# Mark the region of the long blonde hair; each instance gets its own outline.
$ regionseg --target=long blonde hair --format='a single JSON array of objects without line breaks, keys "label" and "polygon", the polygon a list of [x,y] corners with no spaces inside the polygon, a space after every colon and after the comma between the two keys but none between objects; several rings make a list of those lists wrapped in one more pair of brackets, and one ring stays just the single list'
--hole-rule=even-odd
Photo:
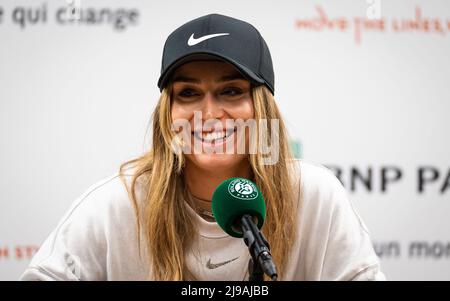
[{"label": "long blonde hair", "polygon": [[[176,155],[172,150],[171,144],[174,134],[171,130],[171,85],[169,84],[162,92],[158,103],[152,115],[153,125],[152,148],[148,152],[136,159],[124,163],[119,167],[122,180],[126,186],[137,216],[137,228],[138,238],[143,235],[150,266],[150,278],[156,280],[183,280],[194,278],[185,263],[185,255],[190,245],[196,236],[196,226],[186,207],[189,200],[183,176],[184,158],[183,154]],[[277,265],[279,277],[282,277],[285,265],[296,234],[295,220],[298,197],[294,192],[291,169],[295,164],[290,164],[293,158],[289,147],[286,129],[272,94],[264,85],[251,88],[256,121],[263,119],[279,119],[279,161],[272,165],[264,165],[261,152],[248,155],[255,182],[262,192],[266,202],[267,212],[263,232],[271,247],[271,253]],[[133,173],[129,183],[124,179],[125,171],[132,167]],[[144,188],[142,198],[138,199],[136,191],[138,185]],[[269,142],[273,133],[269,130],[267,139]]]}]

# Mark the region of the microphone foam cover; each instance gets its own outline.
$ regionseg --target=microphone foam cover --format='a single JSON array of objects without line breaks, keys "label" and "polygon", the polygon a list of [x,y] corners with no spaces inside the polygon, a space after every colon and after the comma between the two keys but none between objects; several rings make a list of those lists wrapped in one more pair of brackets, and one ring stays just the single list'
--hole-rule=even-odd
[{"label": "microphone foam cover", "polygon": [[239,227],[241,217],[246,213],[256,219],[255,223],[260,230],[263,226],[266,215],[266,205],[262,193],[252,181],[242,178],[231,178],[222,182],[216,189],[213,194],[212,201],[212,210],[214,217],[221,228],[228,234],[233,237],[242,238],[243,234]]}]

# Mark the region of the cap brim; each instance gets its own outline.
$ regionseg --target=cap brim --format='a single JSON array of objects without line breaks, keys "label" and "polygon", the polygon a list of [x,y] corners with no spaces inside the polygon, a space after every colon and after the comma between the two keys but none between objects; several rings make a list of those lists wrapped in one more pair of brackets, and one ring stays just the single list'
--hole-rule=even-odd
[{"label": "cap brim", "polygon": [[161,75],[158,81],[158,87],[162,90],[166,86],[174,72],[177,68],[184,64],[192,61],[213,60],[220,60],[225,61],[230,63],[246,78],[250,81],[256,84],[266,84],[264,80],[244,65],[239,63],[232,59],[220,54],[216,53],[212,51],[204,51],[202,52],[197,52],[188,54],[182,57],[175,61],[166,69],[165,73]]}]

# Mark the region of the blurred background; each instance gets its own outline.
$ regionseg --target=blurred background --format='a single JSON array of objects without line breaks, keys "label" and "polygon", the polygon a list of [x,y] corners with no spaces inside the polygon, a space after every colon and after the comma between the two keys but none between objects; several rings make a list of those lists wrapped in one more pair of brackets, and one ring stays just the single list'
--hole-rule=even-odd
[{"label": "blurred background", "polygon": [[450,2],[445,0],[261,1],[228,1],[47,0],[0,0],[0,166],[3,171],[0,175],[0,280],[17,280],[40,245],[53,229],[73,201],[93,184],[117,171],[119,164],[133,158],[149,148],[149,120],[159,95],[157,86],[163,45],[170,32],[187,21],[209,13],[219,13],[247,21],[258,29],[269,45],[275,68],[275,97],[288,125],[294,151],[299,158],[328,166],[339,178],[369,229],[384,272],[389,280],[450,280]]}]

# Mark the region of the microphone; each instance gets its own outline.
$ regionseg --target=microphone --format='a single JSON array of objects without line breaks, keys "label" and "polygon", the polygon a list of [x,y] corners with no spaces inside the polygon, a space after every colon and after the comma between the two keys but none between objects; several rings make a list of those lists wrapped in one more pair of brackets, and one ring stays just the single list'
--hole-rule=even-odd
[{"label": "microphone", "polygon": [[212,201],[212,209],[214,217],[221,228],[232,237],[243,238],[252,258],[249,263],[250,281],[263,281],[263,272],[273,280],[277,280],[278,275],[270,253],[270,246],[260,230],[263,226],[266,215],[266,205],[262,193],[252,181],[242,178],[231,178],[222,182],[216,189],[213,194]]}]

